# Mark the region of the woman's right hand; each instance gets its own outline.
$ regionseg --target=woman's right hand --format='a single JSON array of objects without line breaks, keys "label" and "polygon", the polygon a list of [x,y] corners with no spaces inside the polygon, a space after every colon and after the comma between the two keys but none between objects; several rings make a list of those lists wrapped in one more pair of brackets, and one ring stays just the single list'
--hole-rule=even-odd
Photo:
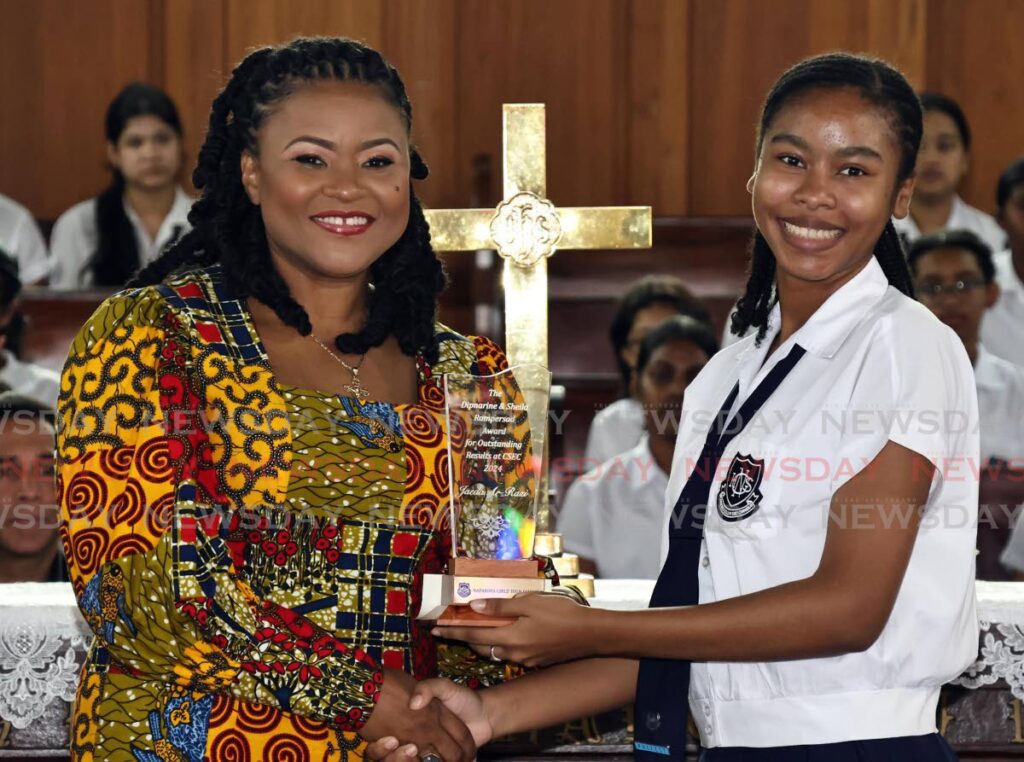
[{"label": "woman's right hand", "polygon": [[[384,758],[399,747],[397,742],[384,744],[388,739],[401,739],[402,743],[413,748],[415,754],[422,756],[432,752],[438,755],[446,762],[469,762],[475,758],[477,745],[469,728],[443,701],[440,695],[420,689],[414,678],[400,670],[386,669],[379,700],[369,720],[360,731],[361,736],[371,742],[369,748],[381,756],[370,756],[371,759]],[[396,757],[407,761],[412,755]]]},{"label": "woman's right hand", "polygon": [[[439,678],[425,680],[415,685],[408,706],[414,711],[422,711],[433,702],[441,702],[446,709],[457,715],[469,730],[476,747],[482,746],[492,739],[494,730],[486,711],[481,693],[458,685],[448,680]],[[400,735],[380,737],[368,746],[365,755],[370,760],[386,762],[405,762],[428,753],[411,740]],[[442,758],[447,762],[448,758],[441,754]]]}]

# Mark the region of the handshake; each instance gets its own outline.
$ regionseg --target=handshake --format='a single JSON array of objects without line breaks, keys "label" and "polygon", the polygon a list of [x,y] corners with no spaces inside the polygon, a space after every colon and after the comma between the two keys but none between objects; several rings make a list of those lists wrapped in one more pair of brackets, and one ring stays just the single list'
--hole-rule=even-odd
[{"label": "handshake", "polygon": [[[365,754],[369,759],[408,762],[417,758],[434,762],[467,762],[475,758],[477,749],[496,736],[555,724],[554,711],[563,711],[567,720],[596,710],[623,706],[631,697],[636,678],[635,662],[621,674],[606,675],[609,666],[614,673],[616,660],[602,660],[602,666],[577,660],[597,655],[597,643],[615,643],[620,638],[608,636],[599,624],[614,613],[591,609],[559,593],[528,594],[513,599],[473,601],[472,609],[484,614],[515,619],[513,624],[490,628],[468,627],[434,628],[433,635],[467,643],[481,657],[510,661],[529,667],[554,666],[485,690],[475,691],[442,679],[417,680],[402,671],[385,669],[385,676],[377,706],[360,734],[371,743]],[[610,690],[579,690],[582,681],[617,686]]]},{"label": "handshake", "polygon": [[365,753],[368,759],[392,762],[407,762],[417,758],[430,762],[466,762],[476,758],[476,749],[489,742],[495,735],[494,725],[488,715],[485,691],[475,691],[458,685],[446,679],[430,679],[418,682],[406,673],[396,670],[386,670],[379,703],[362,733],[363,738],[372,739]]}]

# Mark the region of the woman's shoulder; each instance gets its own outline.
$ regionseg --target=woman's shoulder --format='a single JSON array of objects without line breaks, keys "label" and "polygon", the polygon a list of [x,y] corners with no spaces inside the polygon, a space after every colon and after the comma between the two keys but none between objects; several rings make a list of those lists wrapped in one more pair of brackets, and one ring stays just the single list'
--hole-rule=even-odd
[{"label": "woman's shoulder", "polygon": [[236,301],[233,309],[229,298],[220,293],[221,280],[218,266],[194,268],[171,276],[161,283],[127,288],[105,299],[82,329],[79,338],[86,341],[93,341],[109,335],[114,331],[157,329],[163,330],[169,325],[168,316],[173,315],[177,323],[192,326],[206,322],[218,325],[225,322],[224,314],[231,313],[241,320],[243,314]]},{"label": "woman's shoulder", "polygon": [[90,353],[105,341],[112,340],[116,343],[124,343],[138,338],[140,334],[162,329],[162,319],[166,306],[165,301],[153,285],[126,289],[114,294],[103,301],[80,329],[70,348],[70,356],[82,356]]}]

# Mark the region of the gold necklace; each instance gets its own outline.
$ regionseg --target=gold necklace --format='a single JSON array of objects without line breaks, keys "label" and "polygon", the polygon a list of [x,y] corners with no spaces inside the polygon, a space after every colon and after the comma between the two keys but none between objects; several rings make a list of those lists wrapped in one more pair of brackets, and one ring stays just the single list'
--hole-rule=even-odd
[{"label": "gold necklace", "polygon": [[359,372],[362,364],[366,356],[365,352],[361,355],[357,364],[353,366],[344,360],[315,335],[311,334],[314,341],[329,355],[351,373],[352,377],[351,383],[343,387],[361,403],[366,401],[370,396],[368,391],[362,384],[359,377]]}]

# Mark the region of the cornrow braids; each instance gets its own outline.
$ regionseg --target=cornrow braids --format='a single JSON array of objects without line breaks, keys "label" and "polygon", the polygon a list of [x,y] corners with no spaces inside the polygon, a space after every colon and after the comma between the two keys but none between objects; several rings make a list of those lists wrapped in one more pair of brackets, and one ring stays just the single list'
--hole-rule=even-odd
[{"label": "cornrow braids", "polygon": [[758,328],[755,341],[760,344],[767,332],[769,315],[777,299],[775,285],[776,260],[767,241],[759,230],[755,230],[750,246],[750,262],[748,268],[748,278],[744,293],[738,301],[731,319],[730,327],[731,333],[741,336],[754,326]]},{"label": "cornrow braids", "polygon": [[[282,322],[306,336],[313,330],[307,312],[292,296],[284,280],[273,265],[260,209],[249,200],[242,183],[240,164],[243,151],[257,154],[257,131],[276,105],[305,83],[331,79],[373,85],[399,111],[408,130],[412,126],[412,107],[398,72],[380,53],[358,42],[342,38],[299,38],[285,45],[259,49],[249,54],[234,70],[229,81],[213,102],[207,135],[198,157],[192,183],[203,192],[188,215],[192,228],[177,244],[138,274],[132,285],[156,284],[176,272],[220,262],[225,277],[239,298],[254,297],[272,309]],[[371,291],[367,324],[357,333],[343,333],[334,339],[340,353],[362,354],[394,335],[403,353],[413,356],[421,353],[428,362],[437,362],[438,347],[434,332],[438,297],[448,281],[442,264],[431,246],[430,232],[420,202],[410,186],[410,219],[401,237],[370,268]],[[415,180],[426,179],[430,171],[417,150],[410,151],[410,177]]]},{"label": "cornrow braids", "polygon": [[[756,145],[755,162],[760,155],[764,138],[778,113],[789,101],[810,91],[852,89],[867,101],[885,112],[900,150],[900,164],[897,174],[897,184],[902,183],[913,174],[923,131],[922,106],[913,89],[900,72],[882,60],[844,53],[831,53],[806,59],[784,72],[767,95],[760,117]],[[757,328],[755,341],[759,344],[765,337],[771,310],[777,300],[775,284],[776,259],[761,231],[756,230],[750,248],[750,262],[745,290],[738,302],[730,324],[730,331],[738,336]],[[889,220],[873,250],[891,285],[909,296],[913,296],[912,279],[898,234]]]}]

